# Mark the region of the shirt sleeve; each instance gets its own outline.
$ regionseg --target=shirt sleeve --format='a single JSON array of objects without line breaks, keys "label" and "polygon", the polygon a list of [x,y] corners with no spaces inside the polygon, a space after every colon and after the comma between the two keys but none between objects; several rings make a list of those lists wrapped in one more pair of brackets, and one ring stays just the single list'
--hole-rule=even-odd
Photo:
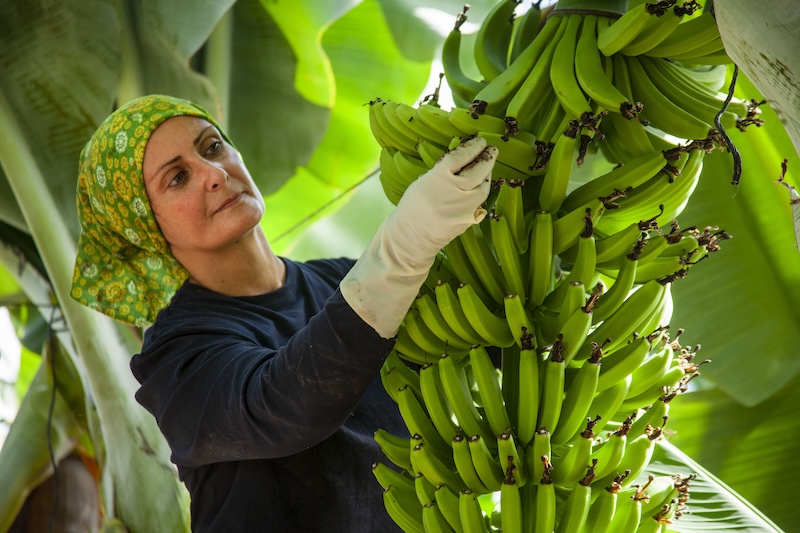
[{"label": "shirt sleeve", "polygon": [[[174,335],[147,354],[148,361],[159,361],[137,391],[137,400],[153,413],[173,452],[172,461],[188,468],[221,461],[276,458],[295,454],[324,440],[344,423],[378,373],[386,356],[393,346],[393,340],[383,339],[352,310],[337,290],[318,313],[283,346],[277,349],[269,349],[214,331],[205,332],[200,339]],[[188,351],[186,345],[198,347]]]}]

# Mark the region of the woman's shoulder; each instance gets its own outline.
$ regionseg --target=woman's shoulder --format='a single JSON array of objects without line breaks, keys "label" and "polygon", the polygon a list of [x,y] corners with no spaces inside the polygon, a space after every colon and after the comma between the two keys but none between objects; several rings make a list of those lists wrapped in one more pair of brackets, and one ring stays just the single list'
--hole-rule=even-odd
[{"label": "woman's shoulder", "polygon": [[354,259],[343,257],[335,258],[317,259],[300,262],[295,262],[287,259],[287,261],[296,265],[300,270],[324,277],[328,277],[334,280],[337,284],[345,274],[351,269],[355,262]]}]

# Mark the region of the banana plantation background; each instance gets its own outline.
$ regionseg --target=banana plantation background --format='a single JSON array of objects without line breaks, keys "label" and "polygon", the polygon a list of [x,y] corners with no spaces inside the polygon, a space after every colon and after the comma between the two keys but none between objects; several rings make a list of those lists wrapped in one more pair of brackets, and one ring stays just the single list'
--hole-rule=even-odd
[{"label": "banana plantation background", "polygon": [[[0,531],[7,531],[29,493],[55,472],[53,466],[66,458],[81,458],[96,482],[105,527],[123,526],[132,531],[178,531],[188,529],[186,493],[169,462],[169,452],[152,418],[133,401],[136,387],[127,363],[140,344],[141,332],[117,324],[70,301],[68,292],[78,230],[74,200],[78,153],[98,124],[116,105],[143,94],[161,92],[195,100],[218,115],[236,143],[266,199],[264,226],[276,251],[295,259],[358,254],[390,208],[377,179],[379,146],[370,132],[366,104],[377,97],[414,104],[437,87],[440,47],[463,4],[453,0],[226,0],[5,0],[0,8],[0,304],[7,307],[23,347],[19,375],[0,385],[0,401],[18,404],[0,451]],[[686,342],[703,345],[699,356],[710,359],[690,391],[673,402],[667,442],[658,453],[660,464],[681,464],[700,475],[688,515],[675,526],[682,531],[713,529],[715,521],[729,519],[745,530],[791,529],[796,522],[795,477],[800,461],[794,444],[800,439],[800,361],[796,349],[800,327],[800,261],[787,189],[777,182],[786,158],[786,183],[798,183],[796,84],[800,75],[797,17],[790,0],[761,2],[757,12],[744,0],[716,0],[715,7],[724,43],[741,68],[736,94],[744,98],[765,98],[763,127],[730,133],[744,161],[740,186],[732,186],[733,160],[728,152],[707,155],[701,183],[679,220],[682,227],[716,225],[733,235],[720,252],[674,284],[673,328],[683,328]],[[465,40],[494,2],[478,0],[471,2]]]}]

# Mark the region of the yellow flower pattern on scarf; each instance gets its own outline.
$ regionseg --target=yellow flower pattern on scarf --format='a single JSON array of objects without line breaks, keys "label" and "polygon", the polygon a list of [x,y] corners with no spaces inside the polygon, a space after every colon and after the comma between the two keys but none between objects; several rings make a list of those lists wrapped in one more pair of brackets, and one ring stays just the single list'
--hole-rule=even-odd
[{"label": "yellow flower pattern on scarf", "polygon": [[147,141],[158,126],[171,117],[185,115],[204,118],[221,130],[215,120],[203,109],[192,102],[164,95],[149,95],[133,100],[116,110],[102,123],[81,152],[77,193],[77,205],[81,231],[73,275],[71,295],[78,302],[120,321],[142,327],[152,323],[160,310],[167,306],[175,292],[188,277],[188,273],[172,255],[154,217],[144,186],[142,164]]}]

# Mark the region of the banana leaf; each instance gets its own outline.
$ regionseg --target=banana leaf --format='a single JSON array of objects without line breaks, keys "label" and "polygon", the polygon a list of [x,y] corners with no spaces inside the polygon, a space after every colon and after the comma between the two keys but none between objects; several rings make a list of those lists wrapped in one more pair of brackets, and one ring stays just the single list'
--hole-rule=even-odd
[{"label": "banana leaf", "polygon": [[4,489],[0,494],[0,531],[7,531],[29,493],[40,483],[53,472],[52,466],[74,450],[75,445],[84,429],[74,414],[73,408],[60,392],[54,392],[50,364],[41,364],[39,370],[30,386],[0,451],[0,476],[3,480]]},{"label": "banana leaf", "polygon": [[652,460],[647,470],[654,475],[672,475],[677,474],[698,476],[690,483],[690,497],[687,503],[688,511],[670,525],[667,530],[683,533],[690,533],[712,531],[745,531],[749,533],[782,531],[779,527],[759,510],[706,469],[691,456],[667,441],[660,441],[655,449]]}]

